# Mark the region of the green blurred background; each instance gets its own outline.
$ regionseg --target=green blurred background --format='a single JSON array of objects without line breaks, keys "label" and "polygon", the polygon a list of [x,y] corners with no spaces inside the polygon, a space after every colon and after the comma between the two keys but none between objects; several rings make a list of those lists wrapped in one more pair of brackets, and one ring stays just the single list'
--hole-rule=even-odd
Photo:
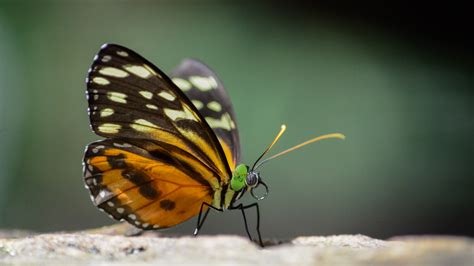
[{"label": "green blurred background", "polygon": [[[176,1],[12,1],[0,3],[0,227],[46,231],[82,229],[116,223],[93,206],[83,183],[81,159],[86,144],[99,138],[89,130],[84,80],[93,57],[103,43],[114,42],[134,49],[168,73],[186,56],[201,59],[213,68],[223,81],[233,101],[241,136],[244,162],[252,163],[277,132],[281,123],[288,124],[288,131],[274,149],[274,153],[319,134],[341,132],[347,135],[346,141],[331,140],[319,143],[267,164],[262,173],[271,190],[269,197],[261,203],[263,237],[291,237],[304,234],[325,234],[359,233],[382,238],[403,234],[453,234],[474,235],[474,172],[472,164],[474,156],[474,106],[472,44],[467,38],[467,25],[452,20],[462,17],[441,7],[435,11],[446,16],[405,8],[316,5],[304,1],[282,2]],[[211,214],[202,233],[245,234],[240,213]],[[191,234],[195,220],[166,232]]]}]

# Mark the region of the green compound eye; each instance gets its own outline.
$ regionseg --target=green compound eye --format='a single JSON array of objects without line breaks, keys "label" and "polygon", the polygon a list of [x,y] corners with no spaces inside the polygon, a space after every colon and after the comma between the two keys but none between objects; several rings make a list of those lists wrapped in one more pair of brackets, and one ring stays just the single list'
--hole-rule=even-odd
[{"label": "green compound eye", "polygon": [[243,164],[239,164],[235,169],[233,172],[233,175],[231,179],[231,189],[235,191],[239,191],[246,185],[245,182],[246,177],[248,172],[248,168],[247,166]]}]

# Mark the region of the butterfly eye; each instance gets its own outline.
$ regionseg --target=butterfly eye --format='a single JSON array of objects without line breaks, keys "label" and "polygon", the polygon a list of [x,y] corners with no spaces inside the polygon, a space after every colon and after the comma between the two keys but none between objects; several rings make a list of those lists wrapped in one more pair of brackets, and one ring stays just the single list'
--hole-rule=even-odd
[{"label": "butterfly eye", "polygon": [[251,171],[247,176],[246,178],[246,182],[247,186],[251,187],[255,187],[259,183],[259,179],[260,179],[259,173]]}]

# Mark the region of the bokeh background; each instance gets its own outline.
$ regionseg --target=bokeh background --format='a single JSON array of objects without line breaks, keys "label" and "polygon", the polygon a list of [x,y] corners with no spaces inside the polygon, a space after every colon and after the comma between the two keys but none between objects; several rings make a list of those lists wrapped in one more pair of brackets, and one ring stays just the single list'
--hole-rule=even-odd
[{"label": "bokeh background", "polygon": [[[124,45],[140,53],[168,73],[186,56],[201,59],[213,68],[223,81],[234,103],[241,135],[244,162],[252,163],[277,132],[281,123],[289,125],[287,132],[274,149],[274,153],[319,134],[341,132],[347,135],[346,141],[332,140],[318,143],[267,164],[262,173],[271,190],[269,197],[261,202],[262,232],[265,237],[293,237],[299,235],[353,234],[359,233],[382,238],[404,234],[445,234],[474,235],[474,141],[473,41],[466,8],[449,5],[437,6],[352,4],[312,4],[308,1],[267,1],[1,1],[0,6],[0,227],[45,231],[85,229],[115,223],[93,206],[83,185],[81,160],[86,143],[99,139],[89,130],[84,80],[93,57],[103,43],[112,42]],[[240,213],[228,213],[210,216],[202,234],[245,234]],[[195,219],[167,232],[189,234],[193,231]]]}]

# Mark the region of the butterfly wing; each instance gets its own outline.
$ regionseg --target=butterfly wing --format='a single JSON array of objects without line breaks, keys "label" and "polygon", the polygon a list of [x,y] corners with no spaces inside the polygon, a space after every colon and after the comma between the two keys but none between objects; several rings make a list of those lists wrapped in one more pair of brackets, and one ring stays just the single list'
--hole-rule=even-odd
[{"label": "butterfly wing", "polygon": [[186,59],[172,72],[171,76],[173,81],[188,97],[216,134],[223,148],[230,166],[232,170],[240,160],[240,144],[239,137],[235,115],[230,98],[216,74],[210,68],[200,61],[192,59]]},{"label": "butterfly wing", "polygon": [[90,144],[87,148],[84,160],[84,175],[94,203],[117,219],[124,219],[131,223],[144,228],[151,226],[167,227],[180,223],[196,214],[202,202],[210,203],[223,184],[228,184],[231,173],[225,154],[215,134],[196,108],[180,89],[160,70],[141,56],[127,48],[116,45],[104,45],[96,56],[86,79],[90,124],[95,133],[108,139]]},{"label": "butterfly wing", "polygon": [[138,227],[145,229],[151,229],[171,227],[184,221],[194,216],[199,212],[202,202],[212,203],[213,190],[202,176],[213,175],[211,171],[204,166],[196,163],[192,155],[187,152],[171,146],[159,145],[151,141],[132,139],[113,138],[91,143],[87,148],[84,159],[84,173],[86,185],[90,191],[92,200],[96,206],[110,214],[114,218],[118,220],[124,220]]},{"label": "butterfly wing", "polygon": [[207,123],[196,108],[180,89],[160,70],[141,56],[127,48],[121,46],[109,44],[102,47],[95,59],[89,73],[87,81],[87,93],[89,105],[89,115],[92,128],[96,134],[109,138],[122,137],[137,139],[148,139],[171,144],[183,150],[189,150],[192,155],[215,172],[218,181],[228,182],[231,174],[224,152],[217,138]]}]

